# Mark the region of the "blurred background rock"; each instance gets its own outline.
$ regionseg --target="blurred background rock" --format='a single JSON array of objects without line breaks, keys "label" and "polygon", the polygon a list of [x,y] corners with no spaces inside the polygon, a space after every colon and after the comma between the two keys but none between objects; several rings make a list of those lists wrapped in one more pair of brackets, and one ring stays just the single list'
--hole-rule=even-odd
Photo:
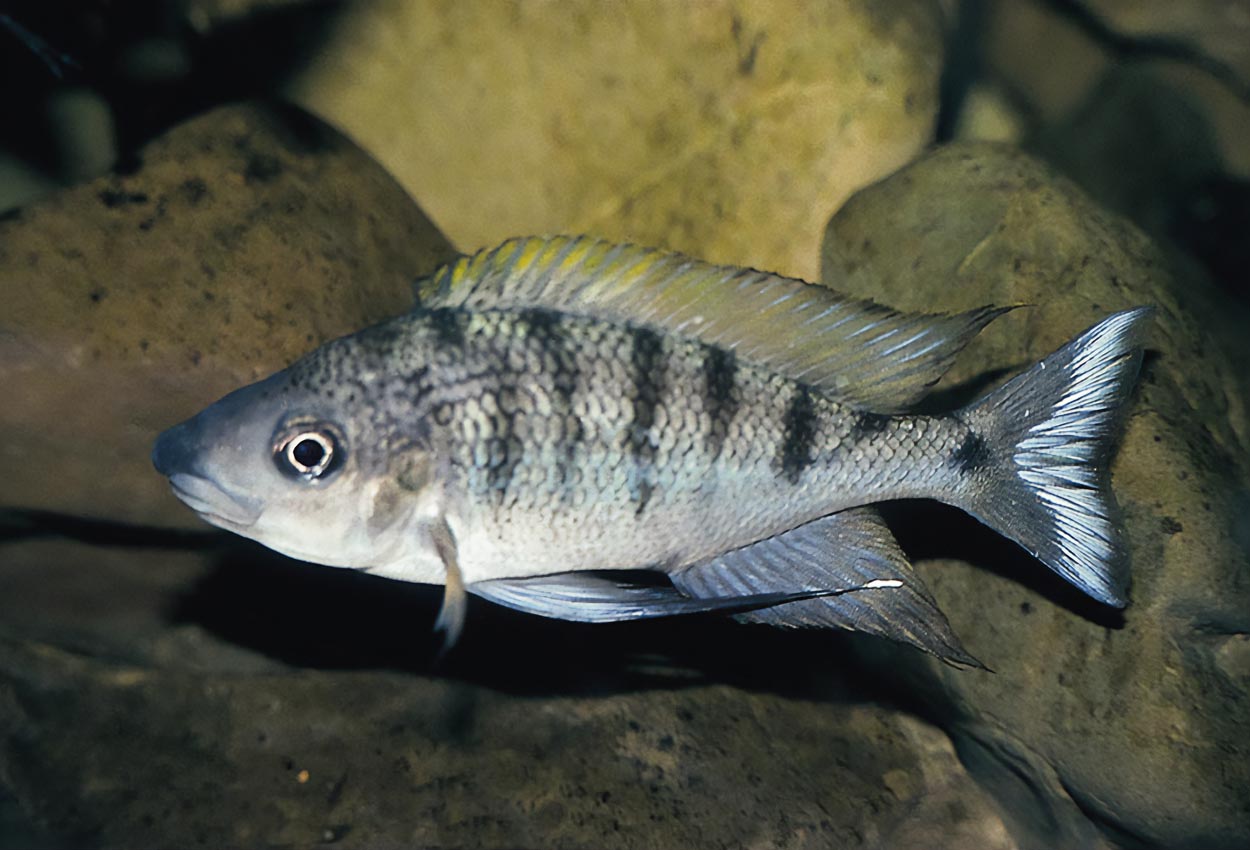
[{"label": "blurred background rock", "polygon": [[[1247,400],[1250,388],[1250,0],[836,0],[787,3],[389,0],[9,0],[0,10],[0,383],[5,473],[0,509],[0,848],[92,846],[742,846],[1242,848],[1250,839],[1243,744],[1250,665],[1245,622]],[[903,537],[960,630],[1000,674],[954,674],[896,649],[837,636],[781,634],[703,620],[601,628],[546,623],[477,604],[463,646],[438,670],[431,663],[436,592],[296,564],[206,531],[172,500],[144,457],[153,431],[324,339],[403,308],[409,279],[450,255],[522,233],[587,231],[831,282],[901,307],[958,308],[988,300],[1039,304],[975,343],[960,375],[1018,366],[1112,308],[1150,299],[1166,305],[1141,404],[1116,472],[1138,552],[1137,595],[1123,622],[1109,622],[1044,581],[986,571],[1032,567],[949,513]]]}]

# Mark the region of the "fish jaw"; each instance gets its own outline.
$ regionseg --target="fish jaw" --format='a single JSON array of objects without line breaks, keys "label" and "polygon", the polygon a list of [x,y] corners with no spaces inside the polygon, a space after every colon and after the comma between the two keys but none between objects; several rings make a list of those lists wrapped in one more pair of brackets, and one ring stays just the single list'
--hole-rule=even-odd
[{"label": "fish jaw", "polygon": [[166,430],[158,438],[152,451],[152,462],[157,471],[167,478],[176,497],[210,524],[243,534],[257,522],[263,509],[260,501],[230,490],[208,477],[197,467],[195,452],[191,450],[187,422]]},{"label": "fish jaw", "polygon": [[261,506],[257,501],[227,491],[219,485],[205,478],[186,472],[175,472],[169,475],[169,482],[176,497],[209,523],[222,528],[242,534],[255,525],[261,514]]}]

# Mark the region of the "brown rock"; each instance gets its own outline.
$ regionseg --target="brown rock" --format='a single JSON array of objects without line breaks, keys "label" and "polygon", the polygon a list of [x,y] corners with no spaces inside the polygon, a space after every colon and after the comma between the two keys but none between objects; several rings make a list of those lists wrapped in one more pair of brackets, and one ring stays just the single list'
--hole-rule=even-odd
[{"label": "brown rock", "polygon": [[1250,597],[1241,579],[1250,549],[1246,523],[1248,419],[1243,385],[1222,350],[1245,339],[1220,339],[1194,317],[1211,308],[1210,293],[1191,280],[1184,289],[1170,277],[1157,251],[1138,230],[1092,204],[1071,184],[1020,152],[984,145],[957,145],[939,151],[852,199],[830,223],[824,242],[825,282],[903,309],[958,310],[988,303],[1033,305],[995,322],[958,362],[954,382],[996,370],[1015,371],[1049,352],[1109,312],[1138,304],[1157,304],[1148,359],[1113,468],[1114,483],[1125,517],[1134,570],[1133,602],[1121,617],[1081,598],[1036,562],[970,520],[943,513],[941,527],[913,542],[938,558],[920,567],[966,647],[998,674],[955,672],[914,654],[890,654],[902,677],[968,731],[962,736],[984,754],[976,768],[983,781],[1008,785],[1033,772],[1033,787],[1046,787],[1045,770],[1097,821],[1142,845],[1176,848],[1243,847],[1250,841],[1250,814],[1244,805],[1250,770],[1244,730],[1250,725],[1250,682],[1244,674]]},{"label": "brown rock", "polygon": [[839,673],[843,667],[827,634],[797,635],[703,619],[610,628],[552,622],[476,605],[464,641],[435,674],[429,668],[435,595],[410,585],[269,557],[253,544],[171,532],[107,545],[36,537],[0,544],[0,801],[15,800],[34,838],[102,847],[307,846],[333,841],[343,846],[614,847],[924,847],[935,835],[989,850],[1015,850],[997,807],[963,770],[947,736],[932,725],[873,702]]},{"label": "brown rock", "polygon": [[179,524],[198,522],[170,496],[165,481],[149,469],[148,456],[154,435],[225,393],[278,369],[321,342],[400,312],[410,304],[410,281],[454,254],[450,246],[391,179],[346,139],[296,109],[249,105],[222,108],[180,126],[142,150],[138,169],[59,193],[0,221],[0,383],[9,402],[0,407],[0,506],[62,512],[134,523]]},{"label": "brown rock", "polygon": [[972,847],[1015,850],[993,805],[963,772],[946,736],[929,725],[883,707],[816,702],[719,685],[625,691],[606,695],[511,695],[480,685],[387,672],[297,671],[246,675],[137,667],[72,654],[48,645],[21,645],[0,639],[0,777],[33,820],[58,838],[100,847],[218,846],[472,847],[794,847],[927,847],[921,836],[967,840]]},{"label": "brown rock", "polygon": [[601,2],[482,4],[426,0],[365,5],[346,13],[329,46],[291,86],[294,99],[349,133],[386,165],[460,247],[473,250],[518,235],[575,231],[672,247],[701,257],[813,277],[823,223],[851,192],[895,170],[929,143],[935,120],[943,38],[940,9],[930,0],[844,0],[787,4]]}]

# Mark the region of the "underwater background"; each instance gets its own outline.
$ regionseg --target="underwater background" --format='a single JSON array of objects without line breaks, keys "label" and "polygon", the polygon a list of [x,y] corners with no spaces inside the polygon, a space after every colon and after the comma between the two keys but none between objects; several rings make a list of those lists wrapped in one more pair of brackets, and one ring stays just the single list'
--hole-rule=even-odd
[{"label": "underwater background", "polygon": [[[143,847],[1246,848],[1250,835],[1250,2],[1116,0],[806,0],[802,2],[167,0],[0,3],[0,739],[0,848]],[[994,672],[952,669],[912,649],[859,635],[770,630],[710,617],[602,626],[543,621],[474,600],[462,643],[440,661],[433,626],[442,591],[301,564],[207,527],[175,499],[148,460],[156,433],[327,340],[406,310],[413,280],[453,257],[522,234],[590,233],[797,276],[904,310],[945,311],[1024,303],[973,342],[930,403],[953,408],[1119,308],[1156,304],[1145,365],[1112,472],[1133,555],[1132,604],[1122,613],[1094,604],[970,517],[928,502],[889,505],[887,517],[964,644]]]}]

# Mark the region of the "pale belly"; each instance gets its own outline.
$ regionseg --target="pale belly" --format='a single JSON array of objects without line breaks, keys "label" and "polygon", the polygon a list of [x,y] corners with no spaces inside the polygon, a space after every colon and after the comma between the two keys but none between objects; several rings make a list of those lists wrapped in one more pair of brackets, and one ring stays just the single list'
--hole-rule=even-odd
[{"label": "pale belly", "polygon": [[509,510],[461,508],[451,520],[466,581],[542,575],[583,570],[675,569],[764,539],[822,516],[864,502],[863,495],[851,491],[833,492],[821,481],[793,485],[767,471],[758,475],[720,476],[717,480],[686,488],[675,487],[661,494],[658,485],[642,511],[637,510],[638,501],[629,497],[628,488],[592,497],[519,506]]}]

